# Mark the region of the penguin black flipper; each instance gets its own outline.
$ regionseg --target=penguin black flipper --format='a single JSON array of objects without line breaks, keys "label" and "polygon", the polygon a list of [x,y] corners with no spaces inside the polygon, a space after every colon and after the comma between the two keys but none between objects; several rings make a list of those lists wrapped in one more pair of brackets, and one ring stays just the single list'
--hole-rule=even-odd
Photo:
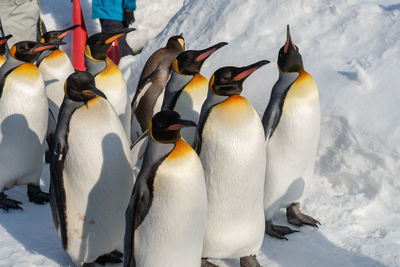
[{"label": "penguin black flipper", "polygon": [[53,150],[54,152],[54,137],[57,125],[56,119],[55,119],[54,115],[50,109],[49,110],[48,119],[48,123],[46,135],[46,141],[48,145],[48,151],[46,151],[45,157],[45,161],[46,163],[50,163],[51,162],[52,154]]},{"label": "penguin black flipper", "polygon": [[267,141],[272,136],[274,131],[278,125],[280,119],[282,114],[282,110],[285,98],[290,88],[297,78],[299,73],[280,73],[280,77],[272,89],[270,99],[267,107],[263,115],[262,119],[262,123],[264,128],[265,138]]},{"label": "penguin black flipper", "polygon": [[165,144],[158,144],[149,137],[141,169],[136,182],[134,186],[129,205],[126,211],[126,228],[124,242],[124,267],[132,267],[136,266],[134,254],[134,234],[136,230],[144,220],[151,206],[153,198],[153,184],[156,172],[161,164],[173,149],[175,145]]},{"label": "penguin black flipper", "polygon": [[68,148],[67,140],[70,120],[75,110],[85,104],[81,102],[76,102],[66,97],[65,96],[63,102],[60,108],[57,127],[55,132],[52,159],[50,165],[50,202],[54,221],[56,228],[60,232],[63,249],[66,250],[68,243],[67,236],[66,213],[66,201],[65,190],[63,180],[63,176],[64,162],[67,154]]}]

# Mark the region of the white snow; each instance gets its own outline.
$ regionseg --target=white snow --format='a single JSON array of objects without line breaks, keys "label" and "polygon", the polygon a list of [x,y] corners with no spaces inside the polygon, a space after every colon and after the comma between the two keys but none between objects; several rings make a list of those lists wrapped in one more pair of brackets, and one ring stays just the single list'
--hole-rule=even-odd
[{"label": "white snow", "polygon": [[[135,13],[138,31],[130,34],[128,39],[132,45],[139,47],[148,40],[141,54],[136,56],[123,58],[120,65],[128,82],[131,94],[133,94],[143,65],[151,53],[165,45],[168,37],[182,32],[186,41],[187,49],[202,49],[221,41],[226,41],[230,44],[216,52],[204,64],[202,74],[209,78],[217,68],[228,65],[242,66],[263,59],[270,59],[271,63],[257,71],[245,82],[243,95],[249,99],[261,116],[268,102],[270,91],[278,76],[276,64],[278,51],[286,39],[286,24],[290,24],[293,40],[300,49],[306,70],[313,76],[319,86],[322,116],[322,130],[314,181],[301,204],[304,213],[311,215],[322,223],[318,230],[307,227],[297,228],[300,232],[287,236],[289,241],[276,240],[266,236],[258,259],[263,266],[400,266],[400,111],[399,76],[400,40],[400,3],[394,0],[283,0],[279,1],[239,0],[223,0],[147,1],[138,0],[138,9]],[[6,192],[9,196],[23,202],[24,211],[0,212],[0,266],[67,266],[73,263],[62,249],[52,222],[49,205],[41,206],[29,204],[23,187]],[[67,1],[41,0],[43,17],[49,29],[66,27],[70,25],[69,18],[71,4]],[[90,1],[83,1],[89,32],[100,30],[98,24],[90,21]],[[288,226],[283,210],[274,223]],[[238,266],[238,260],[216,262],[222,266]],[[43,185],[48,186],[48,169],[44,166]]]}]

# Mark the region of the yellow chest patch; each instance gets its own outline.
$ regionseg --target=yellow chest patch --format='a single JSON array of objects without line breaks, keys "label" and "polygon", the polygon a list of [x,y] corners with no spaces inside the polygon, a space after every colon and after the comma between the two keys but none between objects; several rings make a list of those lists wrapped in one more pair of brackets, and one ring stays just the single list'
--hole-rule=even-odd
[{"label": "yellow chest patch", "polygon": [[223,102],[215,106],[212,110],[210,115],[216,116],[218,120],[222,123],[236,124],[245,122],[254,114],[254,110],[251,105],[246,98],[239,95],[233,95]]},{"label": "yellow chest patch", "polygon": [[52,60],[61,58],[65,56],[65,53],[62,51],[58,49],[57,49],[52,52],[54,53],[52,53],[47,57],[45,58],[51,60]]},{"label": "yellow chest patch", "polygon": [[24,63],[15,69],[10,75],[15,76],[14,78],[31,84],[32,80],[41,79],[41,74],[40,72],[34,64],[30,63]]},{"label": "yellow chest patch", "polygon": [[120,70],[116,64],[114,63],[107,57],[106,60],[107,63],[106,68],[95,77],[96,85],[98,88],[104,92],[106,92],[109,90],[126,90],[126,83],[124,78]]},{"label": "yellow chest patch", "polygon": [[308,73],[303,70],[297,79],[292,85],[287,94],[284,104],[283,109],[290,109],[296,102],[300,101],[306,104],[312,102],[319,101],[319,95],[317,86],[313,78]]},{"label": "yellow chest patch", "polygon": [[111,60],[107,57],[106,58],[106,63],[107,63],[106,67],[102,72],[97,75],[101,77],[105,76],[112,75],[113,75],[117,73],[120,73],[120,70],[116,64]]},{"label": "yellow chest patch", "polygon": [[167,161],[171,161],[178,160],[187,156],[191,154],[191,153],[195,153],[191,146],[187,143],[181,139],[175,143],[175,147],[174,148],[170,153],[166,159]]},{"label": "yellow chest patch", "polygon": [[189,92],[193,91],[197,89],[203,89],[205,86],[208,90],[208,81],[205,77],[198,73],[199,74],[195,74],[192,80],[188,83],[184,89],[184,90]]}]

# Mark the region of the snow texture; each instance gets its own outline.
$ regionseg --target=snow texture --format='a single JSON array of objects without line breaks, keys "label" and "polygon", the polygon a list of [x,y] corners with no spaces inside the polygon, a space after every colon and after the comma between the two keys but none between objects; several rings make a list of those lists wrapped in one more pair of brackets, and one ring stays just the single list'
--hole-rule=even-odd
[{"label": "snow texture", "polygon": [[[188,49],[202,49],[221,41],[228,41],[229,45],[216,52],[203,65],[202,74],[208,78],[219,67],[230,65],[242,66],[264,59],[271,60],[271,64],[263,67],[245,81],[243,94],[255,107],[259,115],[263,114],[269,99],[270,91],[278,76],[276,62],[279,49],[284,43],[286,36],[286,24],[290,24],[293,41],[300,48],[305,68],[315,79],[319,88],[322,117],[322,127],[315,174],[312,183],[301,204],[302,212],[311,215],[322,223],[318,230],[306,227],[298,228],[300,232],[288,236],[289,241],[276,240],[266,236],[258,259],[262,266],[400,266],[400,136],[400,121],[398,85],[400,81],[398,62],[400,55],[400,3],[394,0],[283,0],[279,1],[239,0],[225,0],[145,1],[139,0],[136,14],[138,32],[131,33],[128,39],[132,46],[138,49],[147,41],[141,54],[122,58],[120,65],[128,84],[132,99],[142,67],[152,52],[165,45],[168,38],[173,35],[183,33]],[[0,266],[65,266],[73,265],[67,254],[61,249],[60,242],[52,222],[49,205],[41,206],[29,204],[25,192],[26,188],[19,187],[7,192],[8,196],[23,202],[24,211],[0,212]],[[42,15],[49,29],[66,27],[70,25],[71,4],[67,1],[41,0]],[[99,24],[90,20],[90,2],[82,1],[90,34],[99,30]],[[240,266],[237,260],[216,261],[221,266]],[[274,223],[288,226],[283,209]],[[48,166],[44,166],[43,186],[48,187]]]}]

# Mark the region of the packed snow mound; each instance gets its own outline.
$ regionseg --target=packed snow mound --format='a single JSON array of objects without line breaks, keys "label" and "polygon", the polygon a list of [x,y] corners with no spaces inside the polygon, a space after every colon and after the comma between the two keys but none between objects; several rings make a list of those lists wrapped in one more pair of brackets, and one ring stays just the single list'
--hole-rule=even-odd
[{"label": "packed snow mound", "polygon": [[[400,114],[398,110],[400,95],[397,90],[400,79],[397,60],[400,55],[400,5],[394,1],[328,1],[306,0],[263,1],[253,0],[246,1],[232,0],[186,0],[182,7],[160,34],[145,47],[142,54],[121,63],[133,95],[143,66],[150,55],[159,48],[165,46],[167,39],[173,35],[183,33],[187,49],[202,49],[222,41],[230,43],[210,57],[203,66],[202,72],[207,78],[220,67],[231,65],[242,66],[264,59],[269,59],[272,63],[260,69],[247,79],[244,85],[243,95],[249,99],[261,117],[267,105],[271,89],[278,76],[276,64],[278,52],[286,38],[286,25],[290,24],[293,41],[299,48],[303,58],[305,68],[315,79],[319,88],[322,117],[322,130],[314,181],[302,204],[302,209],[322,222],[319,230],[301,228],[301,233],[288,236],[290,242],[284,242],[266,237],[260,258],[263,265],[300,266],[378,266],[382,264],[392,266],[400,265],[400,207],[400,179],[399,175],[400,163]],[[277,222],[285,224],[284,212]],[[236,265],[237,261],[218,264]]]}]

